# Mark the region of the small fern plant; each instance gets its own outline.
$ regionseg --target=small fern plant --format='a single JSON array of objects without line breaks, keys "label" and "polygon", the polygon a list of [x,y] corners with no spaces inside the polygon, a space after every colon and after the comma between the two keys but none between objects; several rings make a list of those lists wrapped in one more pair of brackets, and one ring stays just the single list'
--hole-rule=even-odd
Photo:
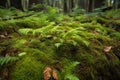
[{"label": "small fern plant", "polygon": [[[82,30],[79,29],[81,28],[74,28],[76,29],[72,29],[66,32],[61,34],[62,38],[63,39],[68,42],[71,41],[69,42],[74,44],[74,45],[78,44],[79,43],[86,45],[84,46],[89,46],[89,41],[87,40],[88,39],[84,37],[87,35],[84,35]],[[85,31],[84,30],[84,32],[85,32]],[[75,44],[75,43],[76,43],[77,44]]]},{"label": "small fern plant", "polygon": [[70,62],[65,64],[67,65],[65,65],[62,73],[63,75],[64,80],[79,80],[79,78],[74,74],[76,73],[73,73],[74,70],[77,65],[81,63],[80,62],[74,61]]},{"label": "small fern plant", "polygon": [[28,35],[30,33],[34,36],[37,34],[44,35],[45,36],[48,32],[49,34],[49,31],[53,28],[54,28],[53,24],[54,26],[54,22],[51,22],[50,24],[41,28],[34,29],[28,28],[19,29],[19,33],[23,34],[24,35]]},{"label": "small fern plant", "polygon": [[5,64],[11,63],[19,59],[16,57],[1,57],[0,60],[0,66],[7,65]]}]

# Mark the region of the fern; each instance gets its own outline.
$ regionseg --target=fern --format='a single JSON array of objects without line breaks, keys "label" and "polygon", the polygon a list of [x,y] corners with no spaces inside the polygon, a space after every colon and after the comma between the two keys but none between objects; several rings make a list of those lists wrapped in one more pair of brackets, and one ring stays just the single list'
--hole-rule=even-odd
[{"label": "fern", "polygon": [[[65,39],[65,41],[72,41],[72,43],[74,43],[74,46],[76,43],[81,43],[84,44],[85,46],[88,46],[89,45],[89,41],[86,38],[83,37],[87,36],[87,35],[82,34],[84,32],[79,30],[79,28],[73,29],[69,31],[67,33],[62,33],[63,37],[62,38]],[[87,34],[87,33],[86,33]],[[82,35],[82,36],[81,36]]]},{"label": "fern", "polygon": [[33,31],[33,29],[27,28],[23,29],[19,29],[19,31],[21,34],[28,35],[28,33]]},{"label": "fern", "polygon": [[16,57],[1,57],[0,60],[0,65],[2,66],[15,61],[19,58]]},{"label": "fern", "polygon": [[35,29],[27,28],[19,29],[19,31],[21,34],[28,35],[30,33],[34,35],[38,34],[38,33],[42,35],[44,35],[50,32],[51,29],[54,28],[53,24],[54,26],[54,22],[51,22],[50,24],[41,28]]},{"label": "fern", "polygon": [[71,37],[76,41],[85,45],[85,46],[89,46],[90,42],[83,37],[76,35]]},{"label": "fern", "polygon": [[67,62],[65,66],[64,65],[63,73],[62,73],[64,76],[64,80],[79,80],[79,78],[75,76],[75,74],[73,72],[75,68],[79,63],[80,65],[80,62],[74,61],[70,62],[72,61],[65,61]]},{"label": "fern", "polygon": [[79,78],[72,74],[69,74],[65,75],[65,80],[79,80]]},{"label": "fern", "polygon": [[115,32],[111,34],[111,36],[119,40],[120,40],[120,32]]},{"label": "fern", "polygon": [[66,33],[64,33],[63,38],[69,37],[75,35],[77,35],[80,31],[75,30],[77,29],[73,29],[71,30]]},{"label": "fern", "polygon": [[43,35],[50,32],[51,29],[55,27],[53,25],[56,23],[52,22],[50,24],[44,27],[37,29],[33,31],[33,35],[35,35],[35,33],[41,33]]}]

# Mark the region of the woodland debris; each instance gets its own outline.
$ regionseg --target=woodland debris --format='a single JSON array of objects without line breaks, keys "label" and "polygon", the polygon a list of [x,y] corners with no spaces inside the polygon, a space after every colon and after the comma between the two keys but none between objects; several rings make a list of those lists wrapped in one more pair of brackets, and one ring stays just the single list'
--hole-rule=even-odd
[{"label": "woodland debris", "polygon": [[35,13],[29,13],[29,14],[21,16],[16,16],[8,19],[4,19],[4,18],[1,20],[5,21],[13,19],[19,19],[31,16]]},{"label": "woodland debris", "polygon": [[108,60],[112,61],[112,55],[108,52],[110,52],[113,46],[107,46],[104,48],[105,56],[106,56]]},{"label": "woodland debris", "polygon": [[50,80],[52,78],[55,80],[59,80],[59,78],[56,70],[50,67],[45,67],[45,69],[43,73],[44,75],[44,80]]},{"label": "woodland debris", "polygon": [[112,46],[107,46],[104,48],[104,52],[108,53],[108,51],[109,53],[112,48]]},{"label": "woodland debris", "polygon": [[8,39],[12,38],[12,36],[0,35],[0,38],[3,39]]},{"label": "woodland debris", "polygon": [[55,69],[53,69],[52,74],[52,75],[55,80],[59,80],[58,74],[57,73]]},{"label": "woodland debris", "polygon": [[44,80],[49,80],[51,77],[52,69],[50,67],[46,67],[43,73],[44,75]]}]

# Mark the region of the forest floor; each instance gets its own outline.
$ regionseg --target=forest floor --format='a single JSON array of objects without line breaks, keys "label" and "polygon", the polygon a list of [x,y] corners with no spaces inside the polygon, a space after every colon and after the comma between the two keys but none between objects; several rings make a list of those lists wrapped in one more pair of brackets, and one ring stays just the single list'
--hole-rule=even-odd
[{"label": "forest floor", "polygon": [[[88,14],[78,14],[74,12],[70,14],[63,14],[58,12],[56,8],[46,7],[46,10],[24,12],[14,9],[9,10],[5,9],[0,9],[0,80],[120,80],[120,14],[120,10],[112,10],[104,12],[96,12]],[[33,9],[36,10],[38,9]]]}]

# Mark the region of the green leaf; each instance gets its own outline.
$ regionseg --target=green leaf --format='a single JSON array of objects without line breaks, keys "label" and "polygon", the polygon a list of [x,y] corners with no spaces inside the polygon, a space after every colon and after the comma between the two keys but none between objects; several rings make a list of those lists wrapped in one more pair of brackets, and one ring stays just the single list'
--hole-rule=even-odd
[{"label": "green leaf", "polygon": [[79,78],[72,74],[69,74],[65,75],[65,80],[79,80]]},{"label": "green leaf", "polygon": [[16,57],[4,57],[0,58],[0,65],[2,66],[9,63],[16,61],[18,58]]},{"label": "green leaf", "polygon": [[78,43],[75,41],[73,40],[71,41],[72,45],[76,46]]},{"label": "green leaf", "polygon": [[64,43],[56,43],[55,45],[57,48],[63,44]]},{"label": "green leaf", "polygon": [[1,63],[1,65],[4,65],[7,59],[8,58],[2,58]]},{"label": "green leaf", "polygon": [[90,42],[89,44],[89,41],[88,41],[84,38],[78,35],[75,35],[71,37],[75,40],[75,41],[83,43],[85,46],[89,46]]},{"label": "green leaf", "polygon": [[26,52],[23,52],[18,54],[19,57],[23,56],[27,54]]},{"label": "green leaf", "polygon": [[28,33],[33,31],[34,30],[29,28],[25,28],[23,29],[19,29],[19,31],[21,34],[28,35]]},{"label": "green leaf", "polygon": [[7,58],[5,64],[9,63],[11,59],[11,57],[8,57],[8,60]]}]

